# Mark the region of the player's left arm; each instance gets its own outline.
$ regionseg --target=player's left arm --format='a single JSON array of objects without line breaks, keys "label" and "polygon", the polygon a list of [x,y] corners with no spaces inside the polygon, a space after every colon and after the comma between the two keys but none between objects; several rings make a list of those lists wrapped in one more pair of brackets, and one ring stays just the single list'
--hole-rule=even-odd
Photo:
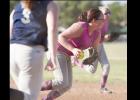
[{"label": "player's left arm", "polygon": [[101,37],[101,31],[99,31],[97,38],[93,44],[92,48],[93,46],[93,48],[97,48],[100,43]]},{"label": "player's left arm", "polygon": [[56,55],[56,49],[57,45],[56,47],[57,43],[57,33],[56,35],[57,31],[58,22],[59,12],[59,8],[57,4],[53,1],[52,1],[48,4],[47,8],[47,12],[46,21],[48,29],[48,33],[47,31],[48,35],[48,43],[50,54],[50,58],[52,62],[53,66],[53,68],[54,70],[57,65],[56,60],[57,62]]},{"label": "player's left arm", "polygon": [[104,16],[104,24],[102,28],[102,32],[104,33],[101,34],[101,38],[104,40],[102,41],[108,41],[110,38],[110,34],[107,34],[109,29],[109,24],[111,13],[110,9],[108,8],[101,7],[100,9],[102,12]]},{"label": "player's left arm", "polygon": [[13,22],[13,15],[15,11],[13,10],[10,15],[10,25],[9,29],[10,27],[9,31],[10,35],[10,40],[12,36],[12,34]]}]

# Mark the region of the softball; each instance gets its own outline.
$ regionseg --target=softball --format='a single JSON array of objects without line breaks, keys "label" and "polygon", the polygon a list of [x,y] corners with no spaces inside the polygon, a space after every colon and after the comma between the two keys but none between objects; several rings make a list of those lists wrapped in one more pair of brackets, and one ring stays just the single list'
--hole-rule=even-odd
[{"label": "softball", "polygon": [[79,59],[83,59],[84,57],[84,52],[81,52],[78,58]]}]

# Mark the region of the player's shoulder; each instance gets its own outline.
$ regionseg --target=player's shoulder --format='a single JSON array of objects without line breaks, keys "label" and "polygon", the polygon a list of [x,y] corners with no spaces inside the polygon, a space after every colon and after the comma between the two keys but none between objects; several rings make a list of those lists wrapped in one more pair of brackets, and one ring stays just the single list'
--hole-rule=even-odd
[{"label": "player's shoulder", "polygon": [[57,3],[52,0],[47,0],[49,1],[46,1],[48,7],[50,7],[57,8],[58,10],[58,6]]},{"label": "player's shoulder", "polygon": [[72,26],[74,26],[78,28],[82,28],[87,25],[89,25],[87,23],[82,21],[79,21],[72,24]]},{"label": "player's shoulder", "polygon": [[80,21],[76,22],[79,26],[88,25],[88,23],[83,21]]},{"label": "player's shoulder", "polygon": [[[47,11],[49,11],[53,13],[55,17],[56,16],[57,16],[59,12],[59,8],[57,4],[57,3],[52,0],[51,0],[47,2],[50,2],[48,3],[47,4]],[[49,12],[49,14],[50,14],[50,13]]]},{"label": "player's shoulder", "polygon": [[21,2],[19,2],[14,6],[14,10],[17,11],[21,9],[22,7],[22,6]]}]

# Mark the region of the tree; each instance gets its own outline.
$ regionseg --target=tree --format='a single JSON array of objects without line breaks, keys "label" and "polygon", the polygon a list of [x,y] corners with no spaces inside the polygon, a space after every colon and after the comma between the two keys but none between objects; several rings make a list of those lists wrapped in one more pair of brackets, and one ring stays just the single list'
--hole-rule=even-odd
[{"label": "tree", "polygon": [[[102,4],[99,3],[101,2],[97,0],[98,1],[84,1],[80,0],[76,1],[69,1],[71,0],[67,1],[68,0],[64,1],[60,1],[62,0],[58,1],[56,0],[55,2],[57,3],[60,8],[60,13],[59,22],[59,26],[67,27],[71,25],[73,22],[77,21],[77,17],[81,14],[81,12],[93,7],[96,7]],[[13,0],[11,0],[10,3],[10,13],[14,7],[19,1]]]},{"label": "tree", "polygon": [[12,11],[15,6],[19,1],[14,0],[10,0],[10,13]]},{"label": "tree", "polygon": [[77,18],[81,13],[82,12],[90,8],[100,6],[100,4],[101,6],[100,1],[84,1],[78,0],[80,1],[56,1],[58,4],[60,8],[60,14],[59,23],[60,21],[59,25],[64,27],[68,27],[69,26],[73,23],[77,21]]},{"label": "tree", "polygon": [[116,2],[108,5],[112,13],[110,19],[110,31],[113,32],[119,32],[117,33],[121,32],[122,28],[126,28],[127,22],[127,4],[121,5],[120,3]]}]

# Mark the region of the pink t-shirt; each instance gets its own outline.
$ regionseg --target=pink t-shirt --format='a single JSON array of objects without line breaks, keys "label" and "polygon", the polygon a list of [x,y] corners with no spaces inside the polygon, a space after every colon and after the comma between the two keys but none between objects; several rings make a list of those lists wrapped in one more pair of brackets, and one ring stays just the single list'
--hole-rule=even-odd
[{"label": "pink t-shirt", "polygon": [[[72,38],[67,41],[76,48],[83,49],[81,50],[87,49],[87,48],[92,46],[95,41],[100,33],[98,31],[94,31],[94,33],[90,36],[89,37],[88,27],[88,23],[84,22],[80,22],[82,21],[76,23],[81,24],[82,24],[83,28],[84,31],[83,31],[81,36],[77,38]],[[74,55],[73,54],[72,52],[65,48],[58,42],[57,46],[57,50],[61,52],[65,53],[70,56]]]}]

